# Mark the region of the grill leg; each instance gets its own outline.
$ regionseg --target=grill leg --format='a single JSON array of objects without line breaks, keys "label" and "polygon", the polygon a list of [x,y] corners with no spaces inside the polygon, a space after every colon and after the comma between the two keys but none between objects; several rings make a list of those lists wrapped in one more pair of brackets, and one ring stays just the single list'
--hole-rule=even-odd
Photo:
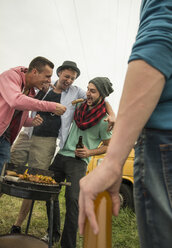
[{"label": "grill leg", "polygon": [[53,232],[53,212],[54,204],[54,200],[51,199],[50,202],[50,214],[49,229],[49,241],[48,248],[51,248],[52,246]]},{"label": "grill leg", "polygon": [[33,199],[32,203],[29,215],[26,228],[25,233],[26,234],[28,234],[28,231],[29,227],[32,214],[34,204],[34,200]]}]

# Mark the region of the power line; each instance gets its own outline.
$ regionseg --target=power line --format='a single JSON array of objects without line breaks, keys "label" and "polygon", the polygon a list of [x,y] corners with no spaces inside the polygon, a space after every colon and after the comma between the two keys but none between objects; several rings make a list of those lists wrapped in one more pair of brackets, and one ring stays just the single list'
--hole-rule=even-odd
[{"label": "power line", "polygon": [[89,80],[90,79],[89,75],[88,68],[86,61],[85,51],[83,42],[81,33],[80,29],[79,20],[77,12],[77,8],[76,5],[75,0],[73,0],[74,8],[76,19],[76,21],[78,29],[79,36],[82,50],[84,62],[86,67],[86,71],[88,79]]},{"label": "power line", "polygon": [[67,45],[68,49],[68,51],[71,57],[71,52],[69,42],[65,31],[64,26],[62,23],[62,22],[59,11],[58,7],[56,3],[56,0],[54,0],[55,10],[56,8],[57,15],[59,19],[63,34],[64,34],[65,41]]}]

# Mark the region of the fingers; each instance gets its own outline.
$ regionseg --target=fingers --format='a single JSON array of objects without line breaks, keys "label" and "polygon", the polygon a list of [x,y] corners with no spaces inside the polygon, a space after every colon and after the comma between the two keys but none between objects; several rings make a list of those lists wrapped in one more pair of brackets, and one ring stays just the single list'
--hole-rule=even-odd
[{"label": "fingers", "polygon": [[42,119],[42,118],[38,113],[35,117],[35,119],[40,120],[38,119]]},{"label": "fingers", "polygon": [[87,199],[86,204],[86,212],[88,220],[93,231],[93,232],[95,235],[98,234],[99,230],[98,224],[96,218],[96,216],[94,210],[94,202],[90,200]]},{"label": "fingers", "polygon": [[84,158],[85,157],[84,153],[81,152],[77,150],[75,150],[75,154],[77,157]]},{"label": "fingers", "polygon": [[37,114],[34,119],[38,121],[42,121],[43,120],[41,116],[38,114]]},{"label": "fingers", "polygon": [[114,126],[114,123],[108,123],[108,127],[107,129],[108,133],[110,130],[111,132]]},{"label": "fingers", "polygon": [[53,113],[60,116],[64,114],[66,112],[63,110],[57,110]]},{"label": "fingers", "polygon": [[79,217],[78,221],[79,229],[80,234],[82,235],[84,234],[84,230],[86,219],[87,218],[89,222],[94,233],[95,234],[97,234],[99,230],[96,218],[94,211],[94,202],[90,198],[83,194],[82,190],[80,191],[79,200]]},{"label": "fingers", "polygon": [[120,200],[119,193],[118,195],[112,196],[112,207],[113,215],[117,217],[119,213],[120,207]]},{"label": "fingers", "polygon": [[75,151],[76,156],[84,158],[90,156],[88,155],[89,151],[84,145],[84,148],[77,148]]},{"label": "fingers", "polygon": [[38,114],[39,115],[36,115],[32,122],[33,126],[37,126],[41,125],[43,121],[42,117]]},{"label": "fingers", "polygon": [[55,109],[54,114],[59,115],[63,115],[65,113],[66,109],[66,107],[61,104],[57,104],[56,107],[56,111]]},{"label": "fingers", "polygon": [[78,221],[79,231],[82,236],[84,233],[85,220],[86,218],[84,204],[84,200],[81,192],[80,191],[79,198],[79,216]]},{"label": "fingers", "polygon": [[113,128],[115,123],[114,121],[110,121],[110,118],[108,117],[103,120],[106,122],[108,122],[108,126],[107,131],[109,131],[107,132],[112,131]]}]

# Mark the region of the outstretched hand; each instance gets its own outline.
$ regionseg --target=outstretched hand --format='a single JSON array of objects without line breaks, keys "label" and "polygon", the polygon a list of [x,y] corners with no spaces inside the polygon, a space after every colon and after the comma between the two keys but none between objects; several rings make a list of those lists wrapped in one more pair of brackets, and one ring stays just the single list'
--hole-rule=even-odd
[{"label": "outstretched hand", "polygon": [[56,107],[56,111],[55,109],[54,114],[59,115],[63,115],[65,113],[66,109],[67,108],[63,105],[59,103],[57,103]]}]

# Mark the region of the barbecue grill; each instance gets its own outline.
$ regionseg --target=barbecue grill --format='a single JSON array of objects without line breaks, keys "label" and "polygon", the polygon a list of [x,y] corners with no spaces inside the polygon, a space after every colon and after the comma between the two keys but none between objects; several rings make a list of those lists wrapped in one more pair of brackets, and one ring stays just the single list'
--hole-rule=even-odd
[{"label": "barbecue grill", "polygon": [[31,199],[32,199],[32,204],[25,232],[26,235],[28,232],[29,227],[33,209],[34,203],[35,200],[50,201],[50,219],[49,238],[50,236],[49,242],[49,246],[47,247],[51,248],[52,246],[53,221],[53,214],[54,200],[57,200],[60,191],[61,185],[70,185],[70,183],[49,184],[39,183],[22,180],[18,178],[7,176],[7,171],[9,170],[17,173],[18,174],[24,174],[24,173],[28,168],[27,174],[49,176],[53,177],[54,175],[53,171],[46,170],[25,166],[21,166],[10,163],[5,163],[7,164],[4,164],[2,172],[0,178],[0,193],[6,194],[12,196],[20,198]]}]

